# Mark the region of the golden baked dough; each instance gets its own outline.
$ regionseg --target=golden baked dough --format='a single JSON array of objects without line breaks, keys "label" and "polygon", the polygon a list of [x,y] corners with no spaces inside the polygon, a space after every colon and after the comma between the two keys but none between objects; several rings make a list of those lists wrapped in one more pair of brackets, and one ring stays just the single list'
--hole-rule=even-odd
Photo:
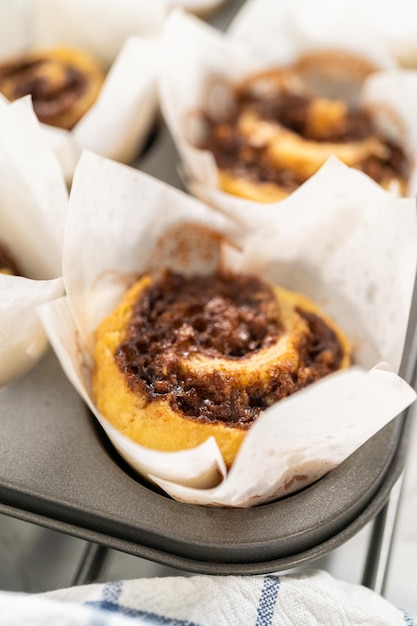
[{"label": "golden baked dough", "polygon": [[205,132],[203,140],[197,146],[213,153],[218,168],[220,189],[229,193],[260,202],[274,202],[284,198],[317,171],[332,154],[347,165],[362,170],[386,189],[395,183],[405,196],[410,166],[409,158],[401,148],[379,134],[375,129],[370,115],[359,106],[357,99],[361,82],[372,70],[372,66],[354,55],[321,52],[301,59],[292,66],[270,70],[253,75],[234,87],[228,113],[202,111]]},{"label": "golden baked dough", "polygon": [[32,96],[34,110],[39,120],[43,123],[69,130],[74,126],[94,103],[101,89],[105,75],[103,70],[99,64],[87,54],[82,51],[61,47],[42,51],[34,51],[9,60],[0,65],[0,92],[7,98],[12,101],[29,94]]},{"label": "golden baked dough", "polygon": [[176,274],[168,273],[158,281],[146,275],[133,285],[115,311],[100,324],[95,336],[93,388],[97,408],[117,429],[136,442],[156,450],[173,451],[195,447],[211,436],[215,437],[227,465],[231,465],[249,428],[260,412],[275,402],[332,372],[350,365],[350,348],[347,340],[336,324],[305,296],[265,282],[253,277],[219,273],[212,276],[186,278]]}]

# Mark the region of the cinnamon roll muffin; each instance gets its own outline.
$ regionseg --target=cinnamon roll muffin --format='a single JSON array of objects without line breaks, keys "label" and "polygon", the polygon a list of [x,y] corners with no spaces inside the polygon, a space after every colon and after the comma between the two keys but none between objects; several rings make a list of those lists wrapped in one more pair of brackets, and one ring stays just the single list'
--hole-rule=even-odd
[{"label": "cinnamon roll muffin", "polygon": [[398,185],[401,193],[405,194],[411,163],[403,148],[381,134],[376,128],[371,113],[360,106],[359,95],[362,82],[375,68],[354,55],[333,52],[312,54],[301,58],[292,66],[274,69],[253,75],[231,88],[227,108],[213,112],[208,108],[200,113],[202,137],[196,147],[212,152],[218,168],[220,188],[228,193],[261,202],[271,202],[283,199],[316,172],[330,156],[334,155],[347,165],[363,171],[386,189],[394,183]]},{"label": "cinnamon roll muffin", "polygon": [[17,263],[8,249],[4,244],[0,243],[0,274],[20,275],[20,272]]},{"label": "cinnamon roll muffin", "polygon": [[350,365],[350,347],[342,331],[316,304],[303,295],[269,283],[251,275],[238,275],[219,271],[213,275],[187,277],[167,271],[159,280],[146,275],[131,287],[116,310],[102,322],[96,332],[94,357],[93,390],[97,408],[117,429],[139,444],[161,451],[173,451],[195,447],[211,436],[216,439],[227,466],[231,465],[248,430],[261,412],[276,402],[333,372]]},{"label": "cinnamon roll muffin", "polygon": [[47,50],[30,52],[0,64],[0,92],[11,101],[30,94],[32,98],[34,110],[39,120],[43,123],[68,130],[72,129],[96,100],[104,80],[104,71],[97,62],[84,52],[67,48],[57,48]]}]

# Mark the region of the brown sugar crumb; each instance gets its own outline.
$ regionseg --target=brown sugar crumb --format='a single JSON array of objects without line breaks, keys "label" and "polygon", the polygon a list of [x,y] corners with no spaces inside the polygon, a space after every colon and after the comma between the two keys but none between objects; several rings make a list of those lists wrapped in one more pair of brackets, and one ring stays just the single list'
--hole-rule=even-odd
[{"label": "brown sugar crumb", "polygon": [[[263,120],[291,131],[308,141],[320,142],[330,142],[337,144],[362,141],[377,135],[371,118],[367,112],[353,107],[349,108],[340,101],[326,101],[325,124],[320,122],[320,100],[308,93],[292,93],[283,89],[260,94],[250,88],[250,84],[244,89],[237,89],[235,93],[235,105],[227,119],[222,119],[220,123],[206,112],[201,112],[201,116],[204,121],[205,138],[197,147],[211,152],[219,168],[235,176],[244,178],[252,182],[271,183],[280,186],[289,193],[293,191],[304,182],[304,178],[291,170],[291,167],[278,167],[272,163],[268,151],[268,143],[261,145],[253,145],[250,139],[239,131],[239,122],[246,112],[254,112]],[[408,178],[410,171],[410,162],[404,151],[397,145],[380,137],[385,147],[384,155],[373,156],[354,166],[362,170],[377,182],[383,184],[395,177]],[[346,110],[341,114],[338,110],[338,105]],[[327,118],[332,115],[333,108],[335,117],[333,121]]]},{"label": "brown sugar crumb", "polygon": [[148,402],[163,398],[177,411],[186,417],[205,422],[221,422],[247,429],[262,410],[338,368],[343,356],[342,347],[334,331],[318,315],[300,310],[296,312],[306,321],[307,329],[300,345],[300,362],[297,369],[291,371],[282,363],[268,363],[268,378],[261,376],[243,384],[238,372],[229,372],[227,368],[212,369],[202,375],[197,371],[183,366],[189,358],[200,354],[213,359],[220,358],[230,362],[241,364],[242,372],[249,366],[249,357],[274,345],[284,332],[280,317],[280,308],[271,285],[254,276],[236,275],[219,272],[213,275],[189,277],[167,272],[161,280],[155,282],[142,293],[137,302],[128,325],[125,342],[118,347],[115,354],[116,363],[125,376],[130,389],[141,394]]}]

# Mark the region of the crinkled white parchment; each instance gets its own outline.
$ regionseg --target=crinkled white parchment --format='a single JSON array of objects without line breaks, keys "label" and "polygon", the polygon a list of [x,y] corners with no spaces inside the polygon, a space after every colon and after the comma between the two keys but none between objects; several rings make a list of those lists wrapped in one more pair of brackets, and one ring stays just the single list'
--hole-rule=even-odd
[{"label": "crinkled white parchment", "polygon": [[[415,200],[395,198],[363,175],[332,159],[294,195],[278,205],[273,219],[268,224],[262,223],[250,235],[238,227],[238,223],[192,198],[144,174],[85,152],[77,167],[71,193],[64,251],[64,278],[67,296],[39,308],[43,325],[69,379],[88,404],[120,453],[141,473],[164,488],[173,497],[192,503],[246,507],[278,497],[310,483],[334,468],[415,399],[415,393],[397,374],[402,354],[415,277],[417,250],[417,228]],[[91,387],[93,332],[101,320],[112,311],[137,274],[164,266],[183,271],[211,271],[220,259],[201,238],[192,234],[196,224],[224,234],[225,242],[221,261],[235,271],[254,272],[304,292],[335,317],[353,344],[356,366],[333,375],[276,404],[262,414],[251,429],[228,475],[213,439],[194,450],[166,453],[143,448],[116,432],[95,408]],[[376,367],[381,360],[391,363],[390,367]]]},{"label": "crinkled white parchment", "polygon": [[250,46],[259,53],[266,56],[270,55],[270,37],[274,36],[276,44],[285,54],[289,51],[300,46],[310,47],[315,46],[346,47],[359,52],[363,50],[373,55],[377,63],[387,56],[391,56],[400,63],[417,67],[417,34],[416,7],[413,0],[353,0],[317,0],[313,3],[309,0],[279,0],[247,0],[230,25],[228,32],[231,37]]},{"label": "crinkled white parchment", "polygon": [[43,353],[47,344],[47,339],[36,313],[36,306],[63,295],[62,268],[62,245],[68,198],[65,184],[60,167],[42,132],[28,100],[24,99],[11,104],[0,103],[0,244],[7,246],[25,277],[0,274],[0,385],[9,382],[32,366]]}]

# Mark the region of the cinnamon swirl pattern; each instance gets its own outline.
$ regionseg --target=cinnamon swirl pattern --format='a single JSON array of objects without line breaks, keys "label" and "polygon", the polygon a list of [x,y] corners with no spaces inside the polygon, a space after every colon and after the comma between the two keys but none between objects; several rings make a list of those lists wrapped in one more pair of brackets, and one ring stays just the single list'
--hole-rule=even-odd
[{"label": "cinnamon swirl pattern", "polygon": [[68,130],[72,129],[96,100],[104,80],[104,73],[101,67],[88,55],[80,51],[66,48],[57,48],[49,50],[28,53],[0,64],[0,92],[7,98],[12,101],[29,94],[32,96],[33,106],[38,119],[43,123]]},{"label": "cinnamon swirl pattern", "polygon": [[8,249],[5,245],[0,243],[0,274],[20,275],[20,272],[17,263]]},{"label": "cinnamon swirl pattern", "polygon": [[[218,168],[220,186],[225,192],[262,202],[271,202],[283,199],[318,170],[330,156],[334,155],[347,165],[363,171],[386,189],[393,183],[399,184],[401,194],[405,192],[411,166],[405,151],[398,145],[380,135],[375,128],[370,113],[360,107],[357,100],[341,97],[342,92],[349,92],[347,80],[337,80],[336,61],[333,65],[326,62],[323,90],[319,69],[312,71],[313,64],[300,62],[290,67],[271,70],[252,76],[234,88],[227,115],[202,113],[204,137],[197,147],[212,152]],[[330,89],[332,71],[336,86],[335,93]],[[358,74],[367,72],[356,64],[354,68]],[[317,57],[317,66],[324,59]],[[361,81],[357,80],[356,90]]]},{"label": "cinnamon swirl pattern", "polygon": [[350,365],[350,347],[341,330],[311,301],[302,295],[268,283],[254,276],[219,272],[213,275],[188,278],[168,271],[159,281],[145,275],[131,288],[113,314],[104,320],[97,330],[94,358],[93,389],[98,410],[119,430],[136,442],[153,449],[171,451],[191,448],[214,436],[227,465],[231,465],[248,430],[261,412],[276,402],[333,372]]}]

